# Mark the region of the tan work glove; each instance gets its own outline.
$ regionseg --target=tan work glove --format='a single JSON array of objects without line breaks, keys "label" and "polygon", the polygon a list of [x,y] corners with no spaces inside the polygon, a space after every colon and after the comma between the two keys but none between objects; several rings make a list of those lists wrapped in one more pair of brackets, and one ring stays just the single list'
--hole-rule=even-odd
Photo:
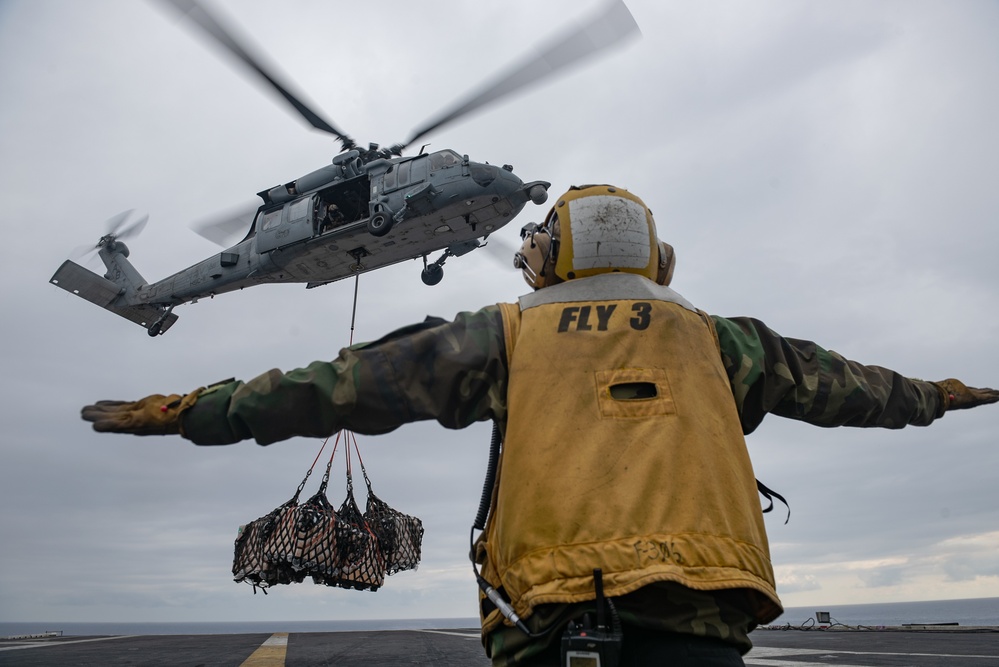
[{"label": "tan work glove", "polygon": [[988,388],[975,388],[967,386],[957,379],[947,379],[939,382],[933,382],[940,390],[943,397],[945,410],[966,409],[992,403],[999,402],[999,390]]},{"label": "tan work glove", "polygon": [[125,433],[140,435],[169,435],[180,434],[180,420],[182,413],[194,405],[203,388],[199,388],[192,392],[183,396],[175,394],[167,396],[155,394],[134,402],[118,401],[99,401],[93,405],[85,406],[81,411],[81,417],[85,420],[93,423],[93,430],[100,432]]}]

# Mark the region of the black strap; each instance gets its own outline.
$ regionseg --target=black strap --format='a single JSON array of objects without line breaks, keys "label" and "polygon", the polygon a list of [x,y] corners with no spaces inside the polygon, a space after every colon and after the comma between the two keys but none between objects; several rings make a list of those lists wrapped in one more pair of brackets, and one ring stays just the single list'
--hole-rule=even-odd
[{"label": "black strap", "polygon": [[785,525],[789,522],[790,514],[790,509],[788,503],[782,495],[769,488],[757,479],[756,481],[759,493],[767,499],[770,504],[762,510],[763,513],[767,513],[773,511],[773,499],[775,498],[784,504],[787,509],[787,517],[785,521]]}]

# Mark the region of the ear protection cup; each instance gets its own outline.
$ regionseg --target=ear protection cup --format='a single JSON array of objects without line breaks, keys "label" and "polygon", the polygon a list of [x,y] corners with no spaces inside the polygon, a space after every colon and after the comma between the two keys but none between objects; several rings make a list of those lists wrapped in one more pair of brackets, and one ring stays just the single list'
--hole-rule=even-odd
[{"label": "ear protection cup", "polygon": [[522,274],[528,285],[535,289],[540,289],[562,281],[555,274],[554,269],[558,243],[553,237],[547,226],[541,226],[531,231],[526,233],[520,249],[514,256],[514,267],[522,270]]},{"label": "ear protection cup", "polygon": [[659,257],[657,277],[656,281],[659,285],[668,286],[671,282],[675,267],[675,253],[673,247],[669,244],[659,240]]}]

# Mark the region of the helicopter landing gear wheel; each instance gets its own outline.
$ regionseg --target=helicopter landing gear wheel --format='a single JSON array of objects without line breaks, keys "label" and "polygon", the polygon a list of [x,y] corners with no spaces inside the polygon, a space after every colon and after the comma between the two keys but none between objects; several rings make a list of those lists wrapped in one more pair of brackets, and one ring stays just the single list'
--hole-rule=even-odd
[{"label": "helicopter landing gear wheel", "polygon": [[421,273],[421,278],[424,284],[430,286],[438,285],[443,278],[444,274],[443,267],[435,263],[427,266]]},{"label": "helicopter landing gear wheel", "polygon": [[368,221],[367,226],[369,233],[374,236],[379,237],[383,236],[389,232],[393,225],[393,221],[386,213],[380,212],[373,215]]},{"label": "helicopter landing gear wheel", "polygon": [[163,311],[157,320],[150,324],[147,330],[147,334],[151,337],[155,337],[163,333],[164,325],[169,326],[168,318],[170,318],[174,306],[172,305]]}]

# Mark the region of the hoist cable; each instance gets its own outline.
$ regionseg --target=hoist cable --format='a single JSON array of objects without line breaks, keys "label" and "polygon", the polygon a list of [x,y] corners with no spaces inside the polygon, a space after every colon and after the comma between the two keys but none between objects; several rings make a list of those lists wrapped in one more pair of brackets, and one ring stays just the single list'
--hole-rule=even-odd
[{"label": "hoist cable", "polygon": [[356,310],[358,298],[359,274],[355,274],[355,282],[353,300],[349,339],[349,345],[352,345],[355,326],[356,314]]}]

